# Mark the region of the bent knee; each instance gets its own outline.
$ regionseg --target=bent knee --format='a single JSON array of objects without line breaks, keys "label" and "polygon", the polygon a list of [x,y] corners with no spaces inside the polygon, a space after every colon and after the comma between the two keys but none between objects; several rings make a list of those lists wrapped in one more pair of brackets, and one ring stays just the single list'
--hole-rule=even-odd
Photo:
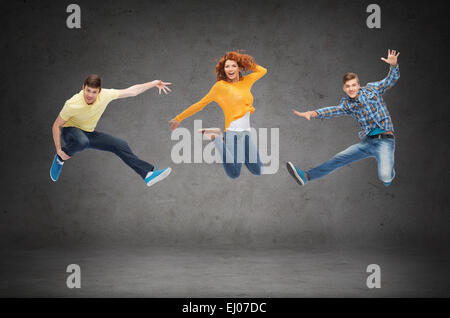
[{"label": "bent knee", "polygon": [[224,165],[224,170],[225,168],[226,173],[231,179],[235,179],[239,177],[240,175],[240,170],[234,168],[234,165],[230,167],[231,166],[228,166]]},{"label": "bent knee", "polygon": [[262,174],[262,172],[261,167],[257,166],[258,167],[253,167],[249,168],[249,171],[254,175],[258,175],[258,176]]},{"label": "bent knee", "polygon": [[235,169],[226,169],[226,172],[229,178],[230,177],[231,179],[235,179],[239,177],[240,175],[240,171],[236,171]]},{"label": "bent knee", "polygon": [[391,171],[383,171],[379,173],[379,180],[383,182],[386,186],[387,183],[387,186],[390,185],[390,184],[394,178],[394,173]]}]

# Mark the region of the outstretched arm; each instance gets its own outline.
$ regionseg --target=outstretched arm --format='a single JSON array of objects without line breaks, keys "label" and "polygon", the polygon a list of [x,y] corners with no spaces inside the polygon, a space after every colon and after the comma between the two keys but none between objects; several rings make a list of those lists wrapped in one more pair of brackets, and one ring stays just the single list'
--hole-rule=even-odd
[{"label": "outstretched arm", "polygon": [[298,116],[301,117],[305,118],[305,119],[309,120],[318,116],[318,113],[316,111],[312,111],[300,112],[293,109],[293,113]]},{"label": "outstretched arm", "polygon": [[345,115],[349,114],[349,110],[345,107],[345,102],[343,98],[340,103],[339,105],[326,107],[314,110],[313,111],[299,112],[293,109],[293,113],[298,116],[306,119],[309,120],[312,118],[320,118],[318,119],[328,118]]},{"label": "outstretched arm", "polygon": [[173,84],[168,82],[164,82],[160,80],[155,80],[153,81],[141,84],[134,85],[126,89],[119,90],[119,97],[117,98],[125,98],[139,95],[140,94],[151,88],[156,87],[159,89],[159,93],[160,95],[162,90],[165,94],[166,94],[172,90],[167,86]]},{"label": "outstretched arm", "polygon": [[214,85],[205,97],[204,97],[198,102],[194,104],[189,107],[168,122],[171,124],[171,131],[172,131],[178,127],[181,122],[182,121],[187,118],[202,110],[203,108],[214,100],[214,95],[213,91],[214,89]]},{"label": "outstretched arm", "polygon": [[395,50],[388,50],[388,54],[387,58],[380,58],[385,62],[390,65],[389,73],[388,73],[387,77],[380,81],[367,84],[368,86],[377,90],[379,94],[382,94],[388,89],[395,85],[400,76],[400,73],[397,61],[400,52],[397,53]]}]

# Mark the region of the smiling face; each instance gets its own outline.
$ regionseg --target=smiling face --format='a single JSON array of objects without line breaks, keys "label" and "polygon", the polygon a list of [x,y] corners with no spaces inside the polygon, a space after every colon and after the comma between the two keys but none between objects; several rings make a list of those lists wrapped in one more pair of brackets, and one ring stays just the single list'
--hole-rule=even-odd
[{"label": "smiling face", "polygon": [[227,77],[227,80],[231,82],[238,82],[239,80],[239,74],[240,70],[237,62],[233,60],[226,60],[224,67],[224,70]]},{"label": "smiling face", "polygon": [[85,101],[88,104],[92,104],[96,101],[97,97],[100,92],[101,88],[93,88],[86,85],[84,85],[83,89],[83,93]]},{"label": "smiling face", "polygon": [[343,88],[344,92],[351,98],[356,98],[358,95],[360,88],[360,86],[358,78],[354,78],[350,80],[349,80],[344,83]]}]

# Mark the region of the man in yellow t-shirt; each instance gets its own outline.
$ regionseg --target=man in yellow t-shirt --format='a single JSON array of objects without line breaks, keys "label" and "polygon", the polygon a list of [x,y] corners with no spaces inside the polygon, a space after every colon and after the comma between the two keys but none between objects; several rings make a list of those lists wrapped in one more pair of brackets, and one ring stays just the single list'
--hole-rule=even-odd
[{"label": "man in yellow t-shirt", "polygon": [[[67,101],[53,124],[52,131],[56,152],[50,172],[51,180],[57,181],[64,163],[67,160],[77,153],[88,148],[112,152],[122,159],[125,163],[140,175],[148,186],[152,185],[168,176],[171,171],[170,167],[160,170],[155,170],[154,166],[138,158],[131,150],[126,141],[95,130],[98,121],[108,105],[112,100],[134,96],[138,95],[153,87],[157,87],[160,95],[162,90],[166,95],[171,90],[168,86],[172,84],[158,80],[132,86],[126,89],[102,89],[102,79],[97,75],[91,73],[85,80],[81,91]],[[62,136],[66,146],[61,147],[60,136]]]}]

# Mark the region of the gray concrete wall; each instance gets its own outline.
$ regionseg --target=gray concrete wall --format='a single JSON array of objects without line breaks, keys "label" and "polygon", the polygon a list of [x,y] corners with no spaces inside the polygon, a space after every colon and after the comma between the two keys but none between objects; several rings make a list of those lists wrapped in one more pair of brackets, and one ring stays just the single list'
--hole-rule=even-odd
[{"label": "gray concrete wall", "polygon": [[[449,24],[439,3],[424,7],[408,2],[378,1],[382,9],[382,27],[379,31],[365,26],[367,1],[108,1],[96,2],[79,0],[82,11],[82,29],[70,30],[65,27],[67,1],[17,1],[1,5],[2,33],[0,40],[2,48],[0,96],[2,129],[1,140],[1,172],[0,241],[2,245],[44,245],[64,243],[103,244],[216,244],[263,245],[336,243],[340,244],[413,245],[420,242],[445,243],[449,241],[448,157],[449,145],[446,136],[449,127],[447,41],[444,36]],[[239,180],[228,179],[219,164],[172,164],[170,154],[173,145],[167,121],[204,95],[215,82],[214,66],[218,57],[232,49],[246,49],[269,73],[253,87],[255,112],[252,117],[253,127],[280,128],[280,167],[277,174],[255,177],[244,168]],[[385,96],[396,130],[397,139],[396,160],[397,177],[391,187],[386,188],[377,180],[376,161],[371,159],[353,164],[301,189],[287,173],[283,162],[291,159],[305,169],[321,163],[358,140],[358,125],[351,117],[309,122],[293,116],[290,109],[306,110],[337,103],[342,96],[341,77],[347,71],[357,72],[364,83],[383,79],[389,67],[380,60],[388,48],[400,50],[401,80]],[[65,101],[80,90],[83,79],[90,73],[99,73],[104,79],[104,88],[122,88],[155,79],[173,81],[173,94],[159,97],[154,90],[134,98],[112,102],[96,128],[125,139],[139,156],[161,167],[173,166],[170,178],[148,189],[135,173],[113,155],[91,150],[78,154],[68,161],[58,182],[54,184],[49,177],[49,170],[54,153],[51,126]],[[183,122],[182,126],[193,130],[193,119],[202,119],[204,126],[224,126],[222,110],[212,103],[200,113]]]}]

